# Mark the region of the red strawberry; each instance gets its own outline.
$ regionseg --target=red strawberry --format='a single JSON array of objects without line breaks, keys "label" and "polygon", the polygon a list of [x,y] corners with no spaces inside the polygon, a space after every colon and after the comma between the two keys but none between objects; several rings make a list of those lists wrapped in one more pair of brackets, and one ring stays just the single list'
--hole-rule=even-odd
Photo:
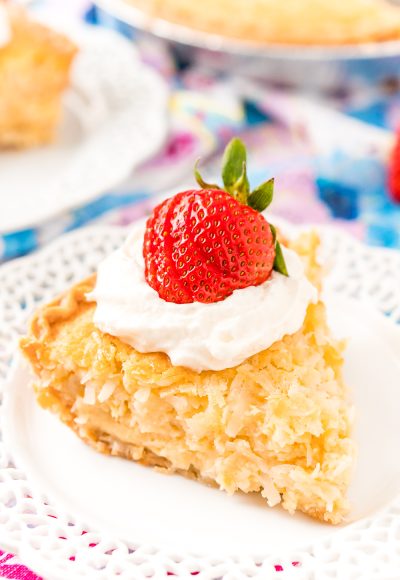
[{"label": "red strawberry", "polygon": [[250,193],[246,170],[246,154],[244,146],[238,139],[232,139],[224,154],[223,177],[226,192],[214,185],[207,185],[196,170],[196,179],[201,186],[201,190],[191,190],[179,193],[158,205],[147,222],[143,250],[145,262],[145,276],[148,283],[166,301],[181,304],[197,301],[207,303],[220,301],[231,295],[234,290],[261,284],[268,279],[273,268],[288,276],[280,245],[275,238],[275,230],[259,212],[266,208],[272,200],[273,180],[269,180]]},{"label": "red strawberry", "polygon": [[145,274],[148,284],[157,291],[160,297],[169,302],[181,303],[200,302],[217,302],[229,296],[234,290],[260,284],[268,279],[273,267],[275,256],[275,248],[273,236],[269,224],[259,212],[235,200],[229,193],[218,190],[202,190],[182,192],[160,204],[148,220],[144,242]]},{"label": "red strawberry", "polygon": [[395,144],[390,157],[388,169],[388,186],[389,192],[393,200],[400,203],[400,129],[397,133]]}]

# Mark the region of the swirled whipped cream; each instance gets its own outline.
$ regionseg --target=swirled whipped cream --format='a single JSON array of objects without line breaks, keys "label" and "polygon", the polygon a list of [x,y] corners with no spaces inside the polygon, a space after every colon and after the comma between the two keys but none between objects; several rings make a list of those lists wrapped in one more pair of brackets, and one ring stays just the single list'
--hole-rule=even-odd
[{"label": "swirled whipped cream", "polygon": [[303,264],[295,252],[282,248],[289,274],[288,278],[274,271],[269,279],[261,285],[237,290],[221,302],[177,304],[164,301],[146,281],[144,273],[144,260],[142,252],[145,223],[135,225],[123,246],[110,255],[99,265],[96,286],[88,298],[97,302],[93,323],[102,331],[117,337],[140,352],[163,352],[168,354],[173,365],[188,367],[198,372],[206,370],[220,370],[236,366],[252,355],[267,348],[286,335],[295,333],[302,326],[308,305],[317,299],[317,291],[305,276]]},{"label": "swirled whipped cream", "polygon": [[7,10],[5,6],[0,0],[0,48],[7,45],[11,39],[11,28]]}]

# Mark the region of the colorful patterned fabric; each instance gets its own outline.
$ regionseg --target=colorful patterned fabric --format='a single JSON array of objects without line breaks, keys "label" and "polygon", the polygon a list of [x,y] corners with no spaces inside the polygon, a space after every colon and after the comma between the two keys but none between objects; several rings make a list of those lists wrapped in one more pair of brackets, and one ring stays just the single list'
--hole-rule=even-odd
[{"label": "colorful patterned fabric", "polygon": [[[197,67],[181,67],[174,62],[165,45],[161,41],[147,42],[140,44],[143,59],[160,71],[172,86],[171,113],[172,132],[166,147],[151,163],[141,168],[132,180],[116,191],[102,192],[95,201],[31,229],[0,235],[0,261],[29,253],[64,232],[96,221],[125,223],[147,213],[157,196],[167,190],[172,193],[191,183],[190,170],[196,157],[201,156],[205,159],[204,173],[213,171],[213,154],[218,154],[231,135],[240,132],[250,148],[250,175],[255,181],[274,175],[277,179],[276,211],[291,220],[305,222],[334,222],[355,232],[368,243],[400,248],[400,207],[391,202],[386,191],[386,173],[387,155],[393,141],[393,131],[400,119],[400,96],[388,85],[388,92],[371,88],[363,93],[336,95],[334,102],[314,103],[293,94],[278,93],[265,86],[231,78],[227,79]],[[128,28],[93,9],[86,14],[89,21],[115,27],[125,34],[131,34]]]}]

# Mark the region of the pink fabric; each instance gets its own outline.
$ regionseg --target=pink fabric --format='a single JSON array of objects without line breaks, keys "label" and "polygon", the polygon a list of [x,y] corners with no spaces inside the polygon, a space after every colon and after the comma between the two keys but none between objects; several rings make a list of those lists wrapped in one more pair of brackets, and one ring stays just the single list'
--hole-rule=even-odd
[{"label": "pink fabric", "polygon": [[17,557],[11,554],[4,552],[0,550],[0,577],[15,580],[42,580],[42,578],[37,575],[22,564],[18,561]]}]

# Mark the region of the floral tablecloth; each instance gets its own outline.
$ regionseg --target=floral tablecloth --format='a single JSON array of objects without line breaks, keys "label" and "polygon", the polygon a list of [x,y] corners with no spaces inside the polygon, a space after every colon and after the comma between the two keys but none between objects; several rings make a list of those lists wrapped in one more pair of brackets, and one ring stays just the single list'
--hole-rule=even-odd
[{"label": "floral tablecloth", "polygon": [[[111,192],[104,192],[92,203],[31,229],[0,235],[0,260],[8,260],[32,251],[64,232],[97,221],[120,224],[127,223],[147,213],[159,194],[173,193],[194,183],[189,172],[198,156],[204,157],[205,173],[218,173],[214,162],[227,140],[234,134],[240,134],[248,146],[250,161],[250,180],[259,181],[275,175],[277,182],[274,212],[297,222],[334,223],[351,231],[370,244],[400,248],[400,207],[390,200],[386,187],[387,161],[393,142],[395,129],[400,122],[400,95],[391,85],[382,83],[380,89],[366,87],[355,94],[344,93],[329,102],[306,99],[292,93],[277,92],[265,86],[240,79],[218,75],[199,67],[178,68],[162,41],[147,42],[139,46],[144,60],[159,70],[171,86],[171,134],[163,151],[129,180]],[[86,12],[86,19],[93,23],[110,25],[110,20],[92,8]],[[86,2],[74,0],[73,7],[82,7]],[[60,5],[54,0],[47,0],[53,8]],[[127,27],[118,26],[123,33]]]},{"label": "floral tablecloth", "polygon": [[[180,70],[163,44],[157,41],[153,44],[146,43],[140,47],[144,59],[162,73],[171,85],[171,133],[164,149],[129,180],[111,192],[102,192],[94,202],[74,210],[59,219],[40,224],[33,229],[0,235],[0,260],[7,260],[29,253],[64,232],[94,222],[127,224],[148,213],[158,197],[193,184],[191,169],[199,156],[204,158],[203,174],[211,180],[218,173],[217,160],[226,141],[234,134],[241,134],[249,149],[249,173],[251,181],[258,182],[272,176],[276,177],[274,213],[295,222],[334,223],[371,244],[400,248],[400,207],[390,200],[386,189],[387,159],[393,145],[394,131],[400,122],[400,95],[391,89],[379,92],[373,89],[330,102],[305,99],[296,94],[280,93],[267,87],[237,78],[223,78],[207,70],[191,67]],[[12,555],[0,551],[0,577],[31,580],[38,578]],[[102,15],[91,8],[85,15],[92,23],[102,24]],[[68,7],[79,12],[86,3],[76,0]],[[59,11],[67,8],[54,0],[49,4]]]}]

